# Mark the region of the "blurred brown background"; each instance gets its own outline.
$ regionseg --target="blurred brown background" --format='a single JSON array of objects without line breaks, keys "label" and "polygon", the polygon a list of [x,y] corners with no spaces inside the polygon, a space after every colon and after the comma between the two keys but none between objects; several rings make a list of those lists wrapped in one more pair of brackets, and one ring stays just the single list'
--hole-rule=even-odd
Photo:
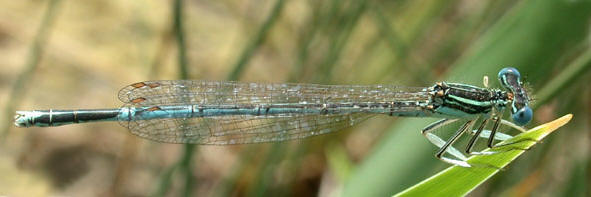
[{"label": "blurred brown background", "polygon": [[116,123],[95,123],[49,128],[16,128],[11,125],[15,110],[115,108],[121,105],[116,96],[118,89],[135,82],[158,79],[193,79],[340,84],[392,83],[401,85],[426,86],[443,79],[481,86],[483,74],[491,76],[491,84],[496,87],[496,73],[504,66],[516,66],[537,94],[535,119],[528,128],[568,113],[575,114],[573,122],[540,145],[472,193],[476,196],[519,195],[584,196],[589,194],[589,116],[591,111],[588,85],[589,74],[588,29],[591,7],[588,1],[441,1],[429,0],[407,1],[304,1],[286,0],[218,1],[184,0],[138,1],[0,0],[0,99],[2,126],[2,141],[0,147],[0,195],[21,196],[328,196],[349,195],[353,196],[392,195],[449,166],[434,158],[435,149],[418,131],[433,120],[381,117],[344,131],[310,139],[279,144],[260,144],[222,147],[163,144],[138,138]]}]

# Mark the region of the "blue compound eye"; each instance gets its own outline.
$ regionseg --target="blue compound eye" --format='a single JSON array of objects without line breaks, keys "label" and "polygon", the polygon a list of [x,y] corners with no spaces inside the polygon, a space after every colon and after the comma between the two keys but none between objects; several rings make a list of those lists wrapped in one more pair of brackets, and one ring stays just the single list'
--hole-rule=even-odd
[{"label": "blue compound eye", "polygon": [[502,78],[507,76],[512,75],[517,79],[521,78],[521,76],[519,72],[516,68],[510,67],[506,67],[499,71],[498,76],[499,79],[503,79]]},{"label": "blue compound eye", "polygon": [[526,124],[530,122],[533,116],[533,112],[531,108],[527,106],[525,106],[516,112],[512,114],[512,118],[514,123],[520,126],[526,125]]},{"label": "blue compound eye", "polygon": [[506,67],[499,71],[498,76],[498,78],[502,86],[507,89],[514,93],[516,93],[523,90],[523,88],[520,80],[521,76],[519,72],[516,68],[510,67]]}]

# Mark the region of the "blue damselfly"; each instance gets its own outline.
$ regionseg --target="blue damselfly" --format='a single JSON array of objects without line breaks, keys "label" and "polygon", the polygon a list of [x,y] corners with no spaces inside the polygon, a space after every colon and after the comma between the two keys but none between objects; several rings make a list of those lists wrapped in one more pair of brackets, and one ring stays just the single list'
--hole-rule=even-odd
[{"label": "blue damselfly", "polygon": [[[117,121],[137,136],[160,142],[222,145],[273,142],[304,138],[324,134],[352,126],[376,115],[415,117],[439,117],[444,118],[426,127],[422,132],[432,143],[441,148],[435,156],[448,163],[469,167],[465,155],[451,146],[463,133],[471,131],[473,135],[464,153],[471,154],[487,154],[483,152],[472,152],[471,149],[479,136],[489,138],[488,146],[492,148],[494,139],[506,139],[511,136],[497,132],[499,125],[504,124],[523,130],[520,126],[527,124],[532,118],[532,110],[528,105],[529,99],[520,79],[520,73],[514,68],[503,68],[498,75],[499,81],[506,90],[479,87],[466,84],[439,82],[429,87],[403,87],[391,85],[337,85],[253,83],[237,82],[180,80],[162,81],[148,81],[131,84],[119,91],[118,98],[125,103],[121,108],[111,109],[50,110],[16,111],[15,125],[19,127],[42,127],[101,121]],[[442,126],[458,120],[466,121],[447,142],[431,132]],[[505,108],[510,108],[512,118],[512,122],[501,119]],[[493,127],[490,131],[484,129],[490,119],[493,123]],[[471,130],[477,120],[482,120],[477,130]],[[447,152],[458,159],[454,159],[442,156]]]}]

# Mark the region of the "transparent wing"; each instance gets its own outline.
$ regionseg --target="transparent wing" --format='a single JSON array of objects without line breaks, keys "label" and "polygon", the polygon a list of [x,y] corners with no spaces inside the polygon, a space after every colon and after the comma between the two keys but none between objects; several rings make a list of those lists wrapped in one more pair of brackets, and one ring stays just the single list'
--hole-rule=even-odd
[{"label": "transparent wing", "polygon": [[379,102],[406,101],[429,100],[428,95],[424,88],[418,87],[402,87],[390,85],[329,85],[307,84],[284,84],[256,83],[213,81],[172,80],[170,81],[150,81],[135,83],[123,88],[119,92],[118,96],[121,101],[125,103],[142,106],[188,104],[251,104],[255,105],[259,104],[282,103],[322,103],[333,102],[337,103],[344,102]]},{"label": "transparent wing", "polygon": [[200,118],[170,119],[157,119],[147,120],[125,121],[119,122],[126,127],[134,134],[144,138],[160,142],[171,143],[184,143],[214,145],[241,144],[255,143],[274,142],[305,138],[328,133],[350,127],[363,121],[373,116],[372,114],[368,114],[356,113],[357,114],[323,115],[313,115],[295,114],[290,117],[278,117],[268,118],[262,117],[241,115]]},{"label": "transparent wing", "polygon": [[[174,80],[176,81],[149,81],[136,83],[123,88],[119,93],[119,99],[127,104],[123,107],[144,107],[155,110],[161,110],[158,106],[175,105],[231,105],[236,107],[257,105],[261,106],[269,104],[307,104],[382,102],[400,102],[404,104],[396,107],[396,111],[408,111],[417,110],[418,101],[425,102],[430,98],[424,88],[414,87],[400,87],[388,85],[327,85],[305,84],[279,84],[207,81]],[[130,121],[120,121],[120,123],[136,135],[156,141],[172,143],[216,144],[241,144],[250,143],[273,142],[304,138],[327,133],[352,126],[374,115],[359,113],[331,114],[306,114],[290,113],[275,116],[229,115],[211,117],[189,118],[170,118],[143,120],[130,118]]]}]

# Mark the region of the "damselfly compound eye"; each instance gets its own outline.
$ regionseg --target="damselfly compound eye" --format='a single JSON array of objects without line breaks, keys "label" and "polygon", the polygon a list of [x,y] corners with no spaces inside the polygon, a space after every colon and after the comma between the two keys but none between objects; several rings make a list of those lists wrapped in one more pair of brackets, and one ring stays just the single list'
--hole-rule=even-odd
[{"label": "damselfly compound eye", "polygon": [[521,126],[525,125],[530,122],[533,116],[533,112],[531,108],[527,106],[522,108],[512,115],[513,122],[518,125]]}]

